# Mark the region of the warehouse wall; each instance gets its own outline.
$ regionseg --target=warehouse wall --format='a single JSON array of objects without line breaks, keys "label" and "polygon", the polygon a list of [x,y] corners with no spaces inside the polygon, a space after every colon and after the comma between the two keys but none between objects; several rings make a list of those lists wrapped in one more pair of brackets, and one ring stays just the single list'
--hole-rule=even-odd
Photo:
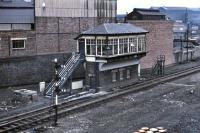
[{"label": "warehouse wall", "polygon": [[[117,10],[117,0],[36,0],[35,3],[35,12],[36,16],[42,17],[40,16],[47,17],[116,17],[117,13],[116,8]],[[43,6],[45,3],[45,7]]]}]

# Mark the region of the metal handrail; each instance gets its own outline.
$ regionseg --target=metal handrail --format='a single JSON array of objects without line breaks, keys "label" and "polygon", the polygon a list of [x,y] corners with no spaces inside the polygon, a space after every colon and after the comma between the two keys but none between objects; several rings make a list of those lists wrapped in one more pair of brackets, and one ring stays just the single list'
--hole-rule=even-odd
[{"label": "metal handrail", "polygon": [[[64,65],[64,66],[59,72],[59,76],[62,78],[57,82],[56,82],[61,88],[63,85],[72,73],[75,68],[76,68],[80,61],[80,56],[81,58],[80,54],[78,54],[72,53],[72,55],[67,61]],[[53,84],[51,83],[45,88],[47,88],[46,95],[50,95],[48,96],[52,95],[53,90],[55,90],[55,84],[54,80],[52,80]]]}]

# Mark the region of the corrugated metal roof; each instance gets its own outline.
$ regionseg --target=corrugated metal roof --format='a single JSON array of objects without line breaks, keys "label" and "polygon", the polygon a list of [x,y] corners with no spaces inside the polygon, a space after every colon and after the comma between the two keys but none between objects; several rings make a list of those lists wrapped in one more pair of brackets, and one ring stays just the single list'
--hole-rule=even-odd
[{"label": "corrugated metal roof", "polygon": [[140,27],[138,27],[132,24],[124,23],[118,23],[120,24],[114,23],[105,23],[103,24],[98,26],[90,29],[81,33],[81,35],[109,35],[118,34],[116,35],[121,34],[129,34],[142,33],[146,33],[149,32]]},{"label": "corrugated metal roof", "polygon": [[34,9],[0,9],[0,23],[34,23]]},{"label": "corrugated metal roof", "polygon": [[30,8],[34,8],[34,0],[13,0],[9,1],[0,1],[0,7],[5,7],[3,8],[8,7],[23,7]]}]

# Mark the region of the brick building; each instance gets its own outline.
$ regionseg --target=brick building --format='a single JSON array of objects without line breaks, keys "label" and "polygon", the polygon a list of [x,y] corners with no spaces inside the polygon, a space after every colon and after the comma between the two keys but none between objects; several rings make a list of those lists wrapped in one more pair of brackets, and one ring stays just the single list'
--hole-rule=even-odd
[{"label": "brick building", "polygon": [[[82,0],[59,0],[59,2],[55,0],[30,0],[26,1],[22,0],[4,0],[0,2],[0,7],[2,7],[0,11],[1,20],[0,21],[0,30],[1,46],[0,57],[18,56],[33,55],[48,53],[66,52],[70,52],[75,51],[76,47],[75,46],[76,42],[72,39],[75,37],[82,31],[99,24],[105,22],[114,22],[116,15],[116,0]],[[16,44],[17,48],[15,46],[15,42],[19,44]]]},{"label": "brick building", "polygon": [[[143,58],[141,60],[141,68],[151,68],[156,64],[154,64],[158,56],[163,55],[165,55],[165,60],[166,58],[165,65],[168,65],[174,63],[173,44],[173,23],[170,21],[164,20],[162,19],[156,19],[155,21],[155,17],[153,17],[154,19],[153,20],[145,19],[145,18],[141,20],[132,20],[130,16],[128,17],[127,18],[127,22],[143,28],[148,31],[149,31],[149,34],[147,34],[147,44],[148,42],[147,49],[147,55]],[[151,16],[155,13],[150,10],[146,10],[146,12],[151,12],[145,14],[150,14],[149,17],[145,17],[147,18],[151,18]],[[158,17],[158,18],[163,18],[161,17],[159,17],[158,13],[156,11],[156,15],[158,15]]]},{"label": "brick building", "polygon": [[129,20],[165,20],[165,15],[159,12],[161,11],[154,9],[147,9],[135,8],[132,12],[127,15],[126,18]]},{"label": "brick building", "polygon": [[[5,76],[6,82],[2,82],[1,85],[5,86],[9,85],[26,84],[33,82],[39,82],[43,80],[46,81],[52,77],[52,73],[47,73],[45,69],[40,69],[41,60],[44,64],[48,64],[56,56],[61,57],[59,62],[64,63],[66,59],[71,52],[76,51],[76,42],[74,39],[78,34],[87,29],[95,26],[104,22],[114,22],[116,17],[117,9],[117,0],[56,0],[0,0],[0,18],[0,58],[5,58],[0,60],[0,68]],[[37,73],[42,76],[37,76],[30,82],[28,82],[25,80],[33,71]],[[23,61],[29,61],[29,64],[34,64],[35,68],[30,67],[28,70],[26,67],[26,62],[24,65]],[[15,75],[10,75],[6,73],[19,72]],[[47,66],[47,71],[50,72],[51,66]],[[13,83],[10,79],[18,81]],[[40,74],[45,73],[45,77]],[[20,65],[19,62],[23,62]]]}]

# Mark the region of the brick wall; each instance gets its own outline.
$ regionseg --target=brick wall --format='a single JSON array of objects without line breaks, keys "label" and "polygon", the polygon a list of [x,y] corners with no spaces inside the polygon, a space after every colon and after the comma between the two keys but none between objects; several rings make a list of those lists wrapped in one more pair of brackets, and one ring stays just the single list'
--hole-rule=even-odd
[{"label": "brick wall", "polygon": [[168,65],[174,63],[175,63],[173,51],[173,33],[172,29],[173,27],[173,23],[170,21],[151,21],[146,20],[138,21],[128,20],[128,22],[141,27],[145,29],[150,32],[147,35],[147,50],[148,52],[146,56],[141,59],[141,68],[151,68],[154,64],[155,59],[156,61],[157,56],[161,55],[165,55],[166,59],[165,64]]},{"label": "brick wall", "polygon": [[[1,75],[0,82],[0,86],[11,86],[16,85],[37,83],[41,81],[49,81],[52,77],[52,64],[51,59],[57,57],[63,57],[63,53],[68,54],[76,50],[77,46],[77,42],[74,39],[79,33],[91,27],[96,26],[99,22],[103,22],[103,19],[100,20],[96,18],[68,18],[46,17],[36,17],[35,27],[35,31],[4,31],[0,32],[0,66]],[[11,38],[27,38],[25,46],[26,48],[22,50],[11,50]],[[84,73],[83,68],[78,70],[80,71],[76,71],[75,76],[82,77],[80,76]],[[109,19],[104,19],[107,22],[109,20],[114,22],[114,18]],[[63,59],[63,64],[67,59],[67,57]],[[49,55],[43,55],[47,53]]]},{"label": "brick wall", "polygon": [[[36,37],[35,36],[35,32],[33,31],[6,31],[2,32],[4,31],[0,32],[0,39],[1,37],[0,43],[1,47],[0,45],[0,57],[18,56],[35,55],[36,50],[35,45],[35,41]],[[11,38],[26,38],[25,45],[25,49],[16,50],[12,49]]]},{"label": "brick wall", "polygon": [[106,18],[102,20],[101,18],[101,20],[97,18],[73,18],[55,17],[36,17],[36,38],[37,54],[45,53],[58,52],[69,52],[76,51],[77,45],[76,41],[73,39],[78,36],[79,33],[97,25],[103,22],[114,22],[114,18]]},{"label": "brick wall", "polygon": [[[117,70],[116,74],[117,74],[116,82],[112,82],[112,74],[111,70],[107,71],[100,72],[99,77],[100,75],[99,83],[101,88],[106,91],[109,90],[113,89],[118,88],[121,86],[122,86],[133,83],[137,81],[138,81],[138,66],[136,65],[132,66],[127,67],[129,68],[124,67],[123,76],[123,80],[120,80],[120,78],[119,69],[115,69]],[[127,75],[126,70],[129,69],[130,71],[130,79],[126,79]]]},{"label": "brick wall", "polygon": [[[1,73],[0,80],[0,87],[5,86],[11,86],[29,84],[40,83],[38,82],[44,81],[49,82],[54,76],[54,63],[52,63],[53,58],[58,58],[59,62],[59,64],[64,64],[67,60],[69,58],[70,54],[62,53],[56,53],[58,54],[39,55],[35,56],[13,57],[4,59],[0,59],[0,69]],[[73,74],[73,78],[80,78],[84,77],[83,69],[84,69],[82,64],[81,67],[74,73]]]},{"label": "brick wall", "polygon": [[[130,66],[126,68],[124,66],[123,75],[124,80],[120,80],[120,78],[119,69],[115,69],[116,71],[117,76],[116,78],[116,82],[112,82],[112,74],[111,70],[103,71],[98,71],[98,69],[99,67],[97,63],[97,67],[94,62],[86,62],[85,80],[86,87],[88,87],[88,89],[94,89],[96,88],[101,90],[99,91],[105,90],[103,91],[108,91],[113,89],[118,88],[121,86],[122,86],[136,82],[138,79],[138,66],[136,65]],[[127,79],[127,75],[126,70],[129,69],[130,71],[130,79]]]},{"label": "brick wall", "polygon": [[[70,53],[74,51],[76,51],[77,45],[76,41],[73,39],[81,32],[97,25],[103,22],[115,22],[114,18],[106,18],[102,19],[94,18],[76,18],[44,17],[36,17],[35,22],[35,30],[29,31],[24,31],[20,30],[16,31],[1,31],[0,34],[0,57],[11,57],[35,55],[39,55],[41,54],[63,52]],[[11,38],[27,38],[25,46],[26,46],[25,49],[21,50],[12,50],[11,45]]]}]

